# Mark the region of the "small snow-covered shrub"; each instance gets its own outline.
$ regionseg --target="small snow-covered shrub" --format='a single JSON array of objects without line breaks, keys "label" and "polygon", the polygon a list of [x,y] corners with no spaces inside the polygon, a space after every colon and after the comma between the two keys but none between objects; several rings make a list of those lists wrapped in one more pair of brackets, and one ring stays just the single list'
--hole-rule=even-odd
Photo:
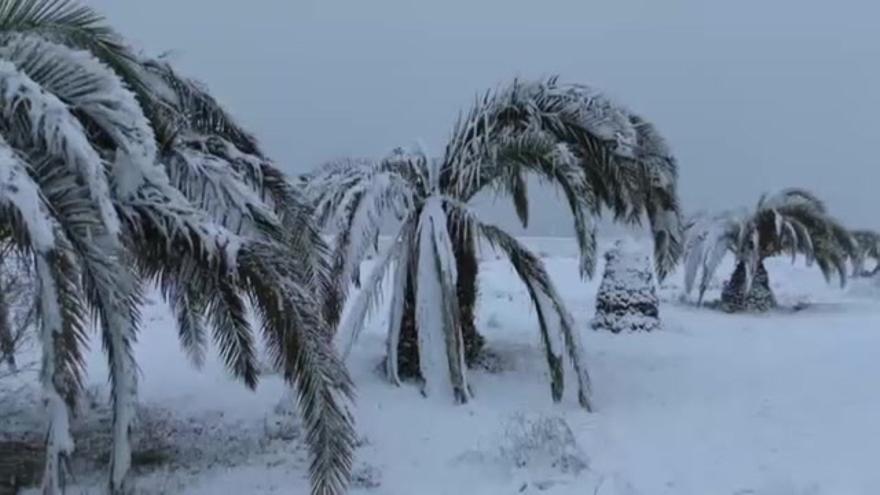
[{"label": "small snow-covered shrub", "polygon": [[516,468],[551,468],[566,473],[576,474],[588,466],[586,457],[579,447],[570,427],[562,417],[554,416],[529,416],[522,414],[516,414],[506,423],[503,440],[499,448],[500,457],[511,462]]},{"label": "small snow-covered shrub", "polygon": [[591,325],[595,329],[602,329],[617,333],[624,331],[651,331],[660,327],[659,304],[650,254],[633,242],[617,241],[612,249],[605,253],[606,264],[602,282],[597,295],[596,313]]},{"label": "small snow-covered shrub", "polygon": [[516,413],[504,419],[498,431],[481,441],[478,448],[464,453],[457,460],[468,465],[486,464],[498,466],[506,470],[527,470],[531,473],[539,476],[543,474],[553,475],[564,474],[576,475],[588,468],[588,458],[580,447],[569,425],[563,417],[534,414]]}]

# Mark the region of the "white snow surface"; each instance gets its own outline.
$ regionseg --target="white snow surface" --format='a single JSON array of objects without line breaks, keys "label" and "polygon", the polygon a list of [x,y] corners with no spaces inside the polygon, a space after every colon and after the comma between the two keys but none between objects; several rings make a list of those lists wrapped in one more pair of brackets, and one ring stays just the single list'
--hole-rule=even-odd
[{"label": "white snow surface", "polygon": [[[363,439],[357,451],[355,492],[382,495],[498,494],[601,495],[807,495],[880,493],[876,460],[880,455],[880,364],[880,281],[854,280],[846,290],[825,283],[819,270],[776,258],[766,265],[782,309],[766,315],[730,315],[682,301],[682,272],[672,275],[660,290],[664,328],[654,333],[616,335],[588,330],[600,277],[587,283],[579,280],[575,240],[544,238],[524,241],[542,256],[583,337],[593,385],[595,413],[587,413],[577,404],[576,381],[569,369],[563,402],[553,404],[536,318],[525,289],[506,262],[489,251],[483,252],[478,325],[500,365],[493,372],[473,370],[469,375],[475,398],[464,406],[421,396],[416,385],[391,386],[376,370],[384,354],[388,312],[380,310],[367,326],[347,362],[358,388],[357,428]],[[255,394],[234,382],[212,356],[201,371],[192,370],[177,343],[173,319],[162,302],[146,306],[143,329],[134,351],[142,371],[140,398],[145,407],[159,407],[180,424],[198,427],[159,429],[189,457],[164,466],[138,470],[137,494],[307,494],[307,456],[297,432],[280,435],[276,431],[293,416],[276,406],[285,390],[277,376],[265,376]],[[107,473],[78,474],[72,493],[101,493]],[[106,365],[96,342],[89,357],[89,382],[106,386]],[[716,277],[705,300],[718,299],[721,279]],[[717,277],[728,277],[733,265],[727,258]]]}]

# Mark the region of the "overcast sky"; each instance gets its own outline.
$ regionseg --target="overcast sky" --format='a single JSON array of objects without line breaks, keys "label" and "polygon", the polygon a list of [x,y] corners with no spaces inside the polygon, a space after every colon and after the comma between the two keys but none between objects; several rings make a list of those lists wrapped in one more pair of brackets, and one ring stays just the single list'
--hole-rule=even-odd
[{"label": "overcast sky", "polygon": [[[788,186],[810,187],[826,199],[833,213],[855,226],[880,227],[880,161],[877,156],[880,131],[880,3],[874,1],[749,0],[727,1],[695,0],[441,0],[157,0],[143,1],[91,0],[127,38],[155,54],[170,50],[179,69],[201,80],[259,137],[267,151],[291,174],[311,168],[327,159],[344,155],[376,156],[420,138],[439,154],[459,110],[470,105],[475,94],[517,76],[532,78],[559,73],[564,81],[591,83],[656,123],[671,144],[680,164],[680,194],[686,210],[727,208],[754,203],[762,192]],[[556,221],[557,206],[533,200],[534,233],[566,233],[570,224]]]}]

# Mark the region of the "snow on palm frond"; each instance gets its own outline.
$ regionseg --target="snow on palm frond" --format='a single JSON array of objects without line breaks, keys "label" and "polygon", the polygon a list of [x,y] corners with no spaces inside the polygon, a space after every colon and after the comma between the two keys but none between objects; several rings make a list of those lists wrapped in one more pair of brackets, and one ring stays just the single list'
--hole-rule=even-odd
[{"label": "snow on palm frond", "polygon": [[[253,138],[239,127],[199,84],[180,78],[166,65],[137,60],[97,14],[68,0],[0,0],[0,119],[5,177],[2,217],[20,248],[33,251],[43,289],[43,306],[45,318],[44,341],[60,332],[62,340],[44,345],[47,394],[70,399],[76,395],[75,385],[82,321],[75,312],[90,309],[100,327],[110,364],[114,416],[110,492],[125,492],[130,461],[129,438],[137,380],[131,348],[139,321],[140,283],[143,277],[160,283],[180,322],[181,343],[196,360],[200,360],[209,328],[229,369],[252,388],[257,382],[256,349],[245,306],[249,297],[267,319],[272,311],[284,311],[283,317],[262,323],[289,381],[299,387],[314,460],[312,473],[314,493],[340,493],[349,479],[353,437],[351,416],[342,413],[352,388],[329,343],[330,331],[316,309],[332,294],[326,247],[310,217],[311,207],[280,171],[260,153]],[[45,491],[53,495],[59,491],[61,462],[71,449],[65,412],[53,403]],[[163,147],[158,153],[154,133]]]},{"label": "snow on palm frond", "polygon": [[88,185],[93,198],[101,207],[103,220],[113,234],[118,234],[119,225],[109,192],[109,186],[103,168],[103,161],[97,150],[93,147],[81,123],[73,114],[70,108],[55,95],[49,92],[0,54],[0,100],[4,119],[12,125],[7,137],[12,144],[20,147],[42,149],[61,160],[66,165],[74,168]]},{"label": "snow on palm frond", "polygon": [[330,256],[331,264],[330,279],[338,284],[336,296],[328,301],[325,310],[331,324],[335,324],[346,298],[348,280],[356,280],[362,260],[376,244],[383,220],[391,218],[401,220],[414,205],[417,195],[426,188],[422,183],[425,179],[426,157],[419,155],[406,155],[398,153],[378,162],[363,160],[344,160],[333,162],[305,177],[304,196],[312,205],[319,224],[336,229],[336,236]]},{"label": "snow on palm frond", "polygon": [[130,431],[133,420],[137,385],[137,371],[132,351],[140,318],[139,308],[141,301],[139,283],[127,260],[121,245],[108,239],[108,233],[102,224],[100,212],[90,197],[88,188],[78,185],[75,174],[65,173],[66,169],[51,157],[36,162],[32,172],[38,182],[47,202],[55,213],[59,231],[63,233],[78,261],[82,286],[86,301],[100,324],[104,346],[109,360],[113,414],[114,444],[111,459],[111,491],[117,492],[124,491],[131,457]]},{"label": "snow on palm frond", "polygon": [[239,274],[249,293],[254,306],[263,323],[264,336],[278,368],[282,370],[286,379],[296,385],[312,458],[311,471],[313,494],[319,495],[343,493],[350,478],[355,438],[349,406],[353,398],[353,385],[344,367],[335,354],[317,301],[307,288],[295,282],[297,278],[293,273],[298,269],[286,252],[269,243],[257,242],[243,247],[239,260]]},{"label": "snow on palm frond", "polygon": [[140,64],[145,76],[151,81],[158,111],[163,114],[161,118],[166,121],[165,125],[170,127],[172,136],[183,130],[202,135],[220,137],[230,142],[240,151],[247,154],[261,156],[256,139],[249,133],[241,128],[200,82],[181,76],[167,63],[157,60],[145,60]]},{"label": "snow on palm frond", "polygon": [[735,233],[739,231],[740,216],[733,212],[727,212],[713,216],[703,215],[690,220],[686,231],[683,262],[685,273],[685,289],[688,294],[693,290],[697,276],[700,276],[698,301],[701,303],[715,272],[723,258],[729,251],[733,251],[736,241]]},{"label": "snow on palm frond", "polygon": [[38,185],[29,175],[26,164],[8,144],[0,137],[0,201],[4,223],[11,226],[12,235],[20,249],[31,252],[35,263],[35,272],[39,286],[39,315],[40,340],[46,357],[41,372],[41,380],[48,405],[49,423],[46,439],[46,462],[43,483],[44,493],[60,493],[64,483],[61,474],[63,464],[74,450],[69,428],[69,410],[81,385],[82,370],[84,365],[80,348],[85,340],[85,326],[78,268],[63,233],[58,231],[58,224]]},{"label": "snow on palm frond", "polygon": [[266,234],[276,238],[280,236],[281,222],[253,189],[249,187],[240,174],[225,161],[209,153],[204,152],[193,146],[185,145],[171,149],[163,158],[172,184],[176,188],[199,209],[208,213],[213,220],[236,233],[250,235]]},{"label": "snow on palm frond", "polygon": [[147,59],[142,65],[144,75],[151,81],[155,98],[149,103],[154,126],[165,129],[161,157],[175,186],[202,209],[211,213],[213,221],[236,232],[264,236],[286,246],[299,261],[305,277],[303,281],[323,300],[331,301],[327,307],[335,307],[332,302],[338,289],[329,273],[328,247],[311,219],[312,210],[308,202],[281,171],[262,154],[255,139],[236,122],[199,82],[181,76],[167,63]]},{"label": "snow on palm frond", "polygon": [[[494,149],[504,136],[531,136],[564,146],[564,152],[583,168],[588,192],[584,197],[591,212],[597,215],[603,206],[609,208],[617,219],[638,222],[643,214],[647,215],[654,233],[656,266],[662,279],[674,266],[681,254],[681,229],[676,192],[677,173],[675,161],[665,142],[653,126],[640,117],[613,103],[594,89],[583,85],[565,85],[552,78],[544,81],[528,82],[516,81],[506,89],[487,93],[466,116],[460,118],[446,151],[445,161],[452,186],[463,198],[482,188],[481,176],[493,177],[492,173],[483,169],[496,163]],[[582,243],[583,256],[588,267],[594,263],[595,253],[591,243]]]},{"label": "snow on palm frond", "polygon": [[105,23],[105,18],[92,8],[82,4],[76,0],[0,0],[0,32],[4,36],[17,33],[37,35],[51,41],[93,53],[100,59],[131,84],[141,86],[135,65],[133,56],[121,37]]},{"label": "snow on palm frond", "polygon": [[[116,170],[136,179],[139,170],[155,166],[156,145],[154,133],[136,97],[114,71],[101,62],[89,52],[78,50],[30,36],[16,36],[7,40],[0,49],[0,58],[8,59],[37,82],[46,90],[56,96],[90,125],[102,131],[113,143],[116,149]],[[117,195],[125,196],[139,185],[138,181],[124,180],[118,174],[114,178]]]},{"label": "snow on palm frond", "polygon": [[424,393],[430,394],[434,387],[447,388],[457,402],[466,403],[470,397],[470,390],[467,382],[463,343],[456,290],[457,276],[451,240],[447,228],[447,217],[441,196],[433,195],[426,199],[419,218],[417,235],[418,241],[417,257],[415,261],[416,321],[420,354],[420,372],[424,382]]},{"label": "snow on palm frond", "polygon": [[563,378],[562,341],[567,350],[578,380],[578,394],[580,405],[590,411],[590,381],[586,366],[583,346],[573,318],[566,308],[539,258],[529,251],[511,236],[495,226],[480,224],[478,229],[491,245],[505,253],[510,260],[515,270],[526,285],[537,312],[549,366],[551,371],[553,397],[555,401],[561,400],[563,389]]}]

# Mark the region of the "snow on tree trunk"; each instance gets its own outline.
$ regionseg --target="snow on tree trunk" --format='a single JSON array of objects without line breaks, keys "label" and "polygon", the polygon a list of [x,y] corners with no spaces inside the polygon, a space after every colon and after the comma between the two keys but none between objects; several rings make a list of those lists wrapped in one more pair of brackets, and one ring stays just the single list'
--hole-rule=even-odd
[{"label": "snow on tree trunk", "polygon": [[406,282],[403,297],[403,304],[404,308],[400,328],[400,333],[396,348],[397,362],[397,369],[400,379],[416,379],[421,378],[419,369],[420,365],[416,325],[415,304],[415,290],[411,271],[407,269]]},{"label": "snow on tree trunk", "polygon": [[[477,364],[485,344],[485,339],[476,329],[476,303],[478,292],[478,261],[474,249],[466,249],[459,241],[454,239],[453,244],[455,249],[458,278],[456,287],[460,314],[461,329],[464,343],[466,365],[470,368]],[[405,282],[407,287],[403,290],[402,307],[402,314],[394,317],[393,322],[400,320],[399,333],[394,340],[397,344],[394,351],[396,358],[396,371],[400,378],[408,379],[419,378],[419,360],[415,311],[415,296],[413,287],[408,276],[404,278],[399,278],[401,284]]]},{"label": "snow on tree trunk", "polygon": [[745,263],[739,262],[736,267],[729,281],[725,282],[721,297],[721,309],[727,312],[764,312],[776,307],[777,303],[770,287],[768,274],[763,263],[759,263],[753,278],[750,289],[746,292],[747,278]]},{"label": "snow on tree trunk", "polygon": [[63,493],[64,484],[63,473],[64,464],[74,449],[74,442],[70,432],[70,424],[69,409],[63,398],[68,392],[63,368],[61,351],[58,346],[63,330],[63,320],[57,287],[52,273],[50,253],[38,253],[35,257],[36,270],[40,283],[40,336],[42,347],[42,362],[40,380],[42,384],[48,416],[48,425],[46,437],[46,459],[42,484],[42,495],[59,495]]},{"label": "snow on tree trunk", "polygon": [[659,301],[656,291],[655,278],[651,255],[633,242],[618,241],[605,255],[606,263],[602,282],[597,295],[596,312],[592,324],[593,329],[602,329],[617,333],[624,331],[651,331],[660,327],[659,312]]},{"label": "snow on tree trunk", "polygon": [[433,395],[435,388],[448,389],[459,403],[467,402],[470,394],[467,382],[457,296],[455,290],[457,277],[452,244],[448,234],[446,217],[440,198],[429,198],[423,208],[417,234],[419,238],[418,257],[416,265],[416,322],[421,374],[423,381],[423,393]]}]

